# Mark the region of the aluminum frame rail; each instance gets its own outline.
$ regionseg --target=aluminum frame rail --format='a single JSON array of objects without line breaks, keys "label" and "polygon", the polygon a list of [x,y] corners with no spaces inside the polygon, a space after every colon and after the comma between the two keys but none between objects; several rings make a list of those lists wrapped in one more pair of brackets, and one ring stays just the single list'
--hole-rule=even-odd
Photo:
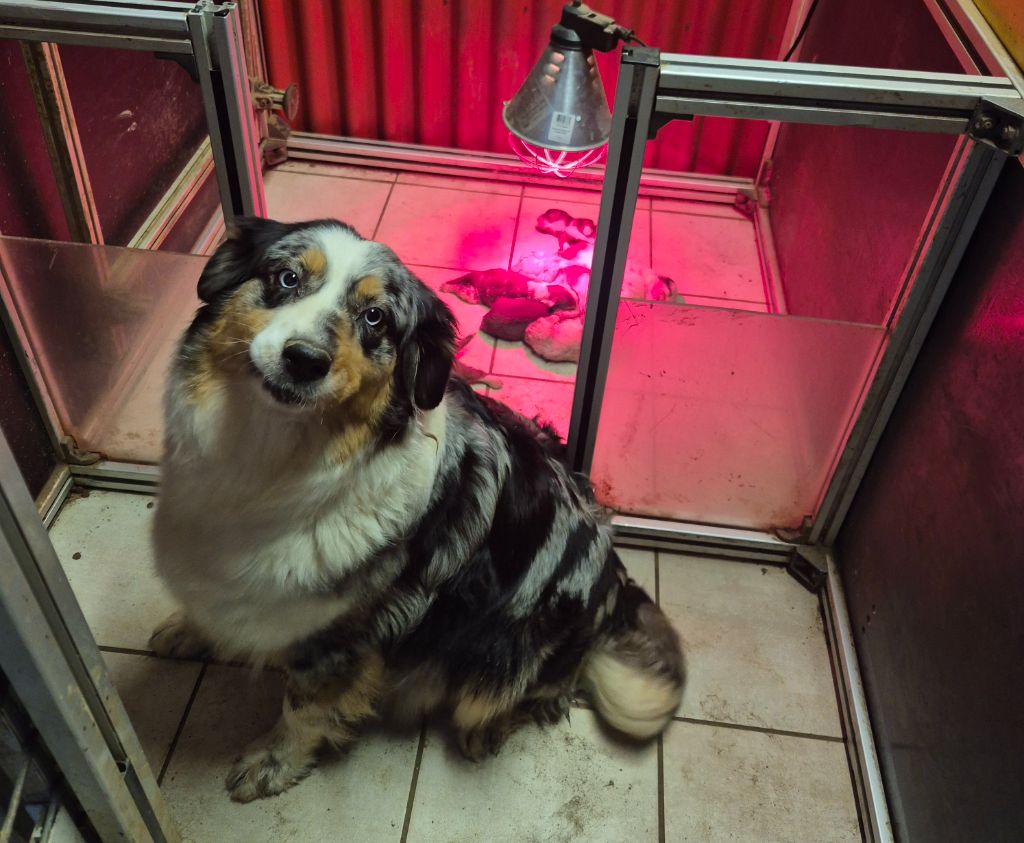
[{"label": "aluminum frame rail", "polygon": [[177,843],[179,839],[154,776],[122,703],[113,686],[102,657],[69,584],[4,437],[0,433],[0,642],[0,667],[95,831],[103,841],[123,840],[127,843]]},{"label": "aluminum frame rail", "polygon": [[[933,315],[1006,155],[1019,154],[1024,145],[1024,102],[1013,83],[1007,78],[911,72],[662,54],[651,48],[625,48],[622,55],[587,306],[568,437],[567,458],[572,470],[589,473],[593,458],[631,227],[633,220],[646,141],[665,123],[684,116],[705,115],[938,132],[969,137],[971,166],[947,170],[947,179],[960,179],[959,188],[944,183],[939,190],[957,198],[933,221],[912,284],[922,281],[920,274],[942,275],[947,283],[925,280],[924,287],[932,292],[929,302],[915,310],[917,322],[897,329],[922,339]],[[904,379],[896,378],[863,409],[885,420],[884,406],[893,404]],[[902,344],[901,357],[886,368],[908,371],[919,344]],[[873,449],[866,432],[864,439],[847,444],[857,450],[860,463]],[[830,488],[829,499],[849,500],[849,489],[840,494]],[[830,516],[830,534],[834,535],[836,519]]]},{"label": "aluminum frame rail", "polygon": [[965,134],[971,129],[985,103],[1019,105],[1020,96],[1012,81],[1006,78],[810,64],[673,55],[663,55],[657,84],[656,113],[667,117],[699,115],[878,128],[949,134]]},{"label": "aluminum frame rail", "polygon": [[239,9],[235,3],[187,2],[48,2],[41,0],[0,0],[0,37],[26,41],[139,50],[177,56],[187,67],[200,85],[220,196],[226,222],[243,215],[266,216],[258,132],[255,122],[244,53]]}]

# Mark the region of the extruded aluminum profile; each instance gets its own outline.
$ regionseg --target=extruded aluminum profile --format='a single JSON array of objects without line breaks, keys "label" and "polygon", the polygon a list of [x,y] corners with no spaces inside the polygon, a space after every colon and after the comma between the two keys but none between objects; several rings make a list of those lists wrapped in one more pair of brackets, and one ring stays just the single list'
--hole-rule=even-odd
[{"label": "extruded aluminum profile", "polygon": [[567,439],[566,460],[573,471],[589,475],[594,454],[631,230],[636,208],[646,142],[654,125],[656,88],[659,72],[659,52],[649,48],[625,48],[622,52],[608,152],[608,161],[601,198],[586,308]]},{"label": "extruded aluminum profile", "polygon": [[145,5],[134,2],[47,2],[43,0],[0,0],[0,36],[20,40],[156,51],[170,53],[191,53],[185,15],[196,7],[195,3],[173,2],[155,2]]},{"label": "extruded aluminum profile", "polygon": [[928,225],[927,236],[912,259],[908,283],[909,291],[892,328],[892,333],[824,495],[809,537],[810,541],[828,546],[834,544],[861,482],[975,228],[1007,157],[989,147],[963,138],[955,153],[957,157],[947,173]]},{"label": "extruded aluminum profile", "polygon": [[840,711],[844,724],[857,798],[866,840],[870,843],[895,843],[879,761],[873,734],[868,707],[854,644],[852,630],[841,581],[835,561],[830,554],[825,554],[827,569],[826,587],[822,594],[827,634],[830,640],[833,662],[839,681]]},{"label": "extruded aluminum profile", "polygon": [[970,64],[976,71],[1006,76],[1015,84],[1020,91],[1024,92],[1024,71],[1018,66],[973,0],[923,0],[926,6],[942,33],[962,64]]},{"label": "extruded aluminum profile", "polygon": [[796,546],[769,534],[756,531],[630,516],[615,515],[611,522],[616,541],[640,546],[665,549],[678,553],[693,553],[698,555],[783,565],[788,564]]},{"label": "extruded aluminum profile", "polygon": [[0,579],[0,666],[76,797],[101,839],[162,843],[175,843],[179,840],[154,776],[112,683],[103,660],[18,469],[5,438],[0,436]]},{"label": "extruded aluminum profile", "polygon": [[36,499],[36,508],[45,528],[49,528],[69,495],[73,484],[73,477],[67,464],[61,464],[54,470]]},{"label": "extruded aluminum profile", "polygon": [[967,131],[976,108],[984,99],[1021,97],[1010,78],[917,72],[664,54],[662,63],[655,109],[659,114],[669,116],[700,115],[834,125],[848,125],[961,135]]}]

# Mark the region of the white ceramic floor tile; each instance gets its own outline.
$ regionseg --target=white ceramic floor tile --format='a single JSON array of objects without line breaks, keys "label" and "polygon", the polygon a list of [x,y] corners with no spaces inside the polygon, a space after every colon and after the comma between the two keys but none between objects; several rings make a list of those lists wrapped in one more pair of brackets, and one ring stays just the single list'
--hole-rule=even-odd
[{"label": "white ceramic floor tile", "polygon": [[641,748],[620,744],[604,734],[591,711],[573,709],[570,722],[544,730],[527,726],[512,735],[497,757],[475,764],[461,758],[443,735],[429,731],[420,770],[408,837],[410,843],[442,841],[449,843],[520,843],[524,841],[657,841],[658,829],[656,748],[652,745]]},{"label": "white ceramic floor tile", "polygon": [[520,197],[515,195],[479,193],[409,184],[395,184],[375,239],[387,244],[408,264],[425,265],[467,270],[482,270],[508,267]]},{"label": "white ceramic floor tile", "polygon": [[[538,216],[551,209],[559,209],[575,217],[590,219],[597,223],[598,206],[577,201],[568,201],[563,199],[530,197],[523,199],[522,208],[518,223],[513,260],[514,264],[521,256],[536,252],[554,255],[557,251],[557,242],[554,236],[540,232],[536,227]],[[645,266],[651,266],[651,224],[650,213],[644,208],[638,207],[635,215],[628,254],[629,259]]]},{"label": "white ceramic floor tile", "polygon": [[723,841],[782,841],[786,843],[844,843],[861,840],[844,745],[840,743],[693,724],[674,723],[664,737],[665,840],[704,843]]},{"label": "white ceramic floor tile", "polygon": [[260,843],[350,841],[396,841],[400,840],[418,742],[418,733],[404,736],[366,735],[344,754],[326,756],[308,778],[280,796],[243,805],[230,801],[223,780],[239,752],[274,723],[281,709],[282,691],[280,677],[270,673],[254,676],[246,669],[212,665],[207,671],[167,771],[162,789],[184,839],[198,843]]},{"label": "white ceramic floor tile", "polygon": [[100,645],[145,649],[153,627],[176,609],[176,605],[157,577],[153,566],[150,533],[154,497],[144,495],[92,490],[88,497],[73,497],[64,505],[50,531],[50,537],[95,638]]},{"label": "white ceramic floor tile", "polygon": [[465,348],[459,359],[462,363],[480,370],[486,373],[490,371],[493,352],[492,340],[479,331],[481,321],[488,311],[486,307],[465,302],[453,294],[441,291],[441,286],[446,282],[464,275],[464,271],[410,265],[410,269],[425,283],[434,290],[452,311],[458,322],[458,330],[461,337],[474,335]]},{"label": "white ceramic floor tile", "polygon": [[764,301],[765,295],[753,224],[745,218],[735,219],[654,211],[652,215],[652,265],[655,272],[672,278],[681,294],[751,301]]},{"label": "white ceramic floor tile", "polygon": [[567,436],[574,386],[570,383],[562,383],[551,381],[528,380],[515,377],[495,376],[501,383],[501,389],[490,389],[489,396],[500,401],[524,416],[531,419],[538,417],[552,425],[564,441]]},{"label": "white ceramic floor tile", "polygon": [[817,597],[809,593],[781,568],[701,558],[661,552],[659,556],[660,604],[680,633],[687,662],[687,683],[679,713],[688,717],[820,735],[842,736],[830,665]]},{"label": "white ceramic floor tile", "polygon": [[360,180],[277,170],[266,173],[265,182],[268,216],[284,222],[293,222],[325,218],[335,218],[352,226],[362,236],[372,239],[392,187],[390,183],[373,180]]},{"label": "white ceramic floor tile", "polygon": [[655,557],[655,551],[627,547],[617,546],[616,550],[620,558],[626,567],[628,573],[648,594],[653,600],[656,596]]},{"label": "white ceramic floor tile", "polygon": [[103,656],[113,683],[122,700],[154,774],[159,772],[192,692],[201,668],[201,663],[178,661],[118,653],[104,652]]}]

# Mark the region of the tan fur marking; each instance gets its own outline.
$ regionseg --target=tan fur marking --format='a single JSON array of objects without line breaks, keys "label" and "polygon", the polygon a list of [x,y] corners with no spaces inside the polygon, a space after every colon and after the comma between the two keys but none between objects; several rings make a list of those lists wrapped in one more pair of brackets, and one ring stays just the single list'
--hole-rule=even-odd
[{"label": "tan fur marking", "polygon": [[384,287],[382,281],[375,276],[366,276],[358,281],[356,285],[356,292],[358,296],[367,301],[377,299],[383,296],[384,292]]},{"label": "tan fur marking", "polygon": [[312,276],[321,276],[326,271],[327,261],[325,254],[319,249],[311,248],[300,254],[300,262],[308,274]]},{"label": "tan fur marking", "polygon": [[468,730],[476,728],[486,724],[509,711],[510,705],[508,700],[488,693],[477,693],[464,688],[460,694],[452,715],[453,722],[459,729]]},{"label": "tan fur marking", "polygon": [[248,369],[248,347],[252,340],[269,322],[271,314],[257,305],[260,281],[253,279],[243,284],[231,295],[217,319],[207,334],[207,338],[187,385],[187,392],[194,403],[203,404],[217,388],[219,383],[235,375],[246,373]]},{"label": "tan fur marking", "polygon": [[335,432],[332,444],[332,455],[339,462],[345,461],[369,442],[378,423],[387,407],[391,391],[391,379],[395,362],[380,364],[368,358],[350,323],[343,318],[336,329],[336,349],[329,380],[334,400],[334,408],[325,415],[325,421]]}]

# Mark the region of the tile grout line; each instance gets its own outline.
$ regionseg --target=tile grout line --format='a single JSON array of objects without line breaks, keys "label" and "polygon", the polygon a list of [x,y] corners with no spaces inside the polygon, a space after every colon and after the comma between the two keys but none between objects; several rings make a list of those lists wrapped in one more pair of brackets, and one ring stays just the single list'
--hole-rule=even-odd
[{"label": "tile grout line", "polygon": [[390,202],[397,180],[390,183],[389,186],[388,192],[370,238],[376,240],[378,232],[381,226],[385,214]]},{"label": "tile grout line", "polygon": [[845,738],[818,734],[747,725],[677,715],[672,718],[674,721],[718,728],[725,728],[746,731],[759,732],[765,734],[835,743],[845,744]]},{"label": "tile grout line", "polygon": [[664,733],[658,734],[657,745],[657,755],[658,811],[658,837],[659,843],[666,843],[665,808],[664,777]]},{"label": "tile grout line", "polygon": [[[489,196],[514,196],[516,192],[502,192],[498,193],[492,190],[478,189],[469,189],[459,186],[449,186],[442,184],[425,183],[413,181],[400,181],[400,175],[395,181],[395,183],[410,187],[416,187],[430,189],[436,189],[453,191],[463,193],[481,194]],[[451,176],[452,180],[465,181],[476,181],[457,176]],[[519,182],[518,186],[521,194],[523,190],[524,185]],[[500,184],[512,184],[516,182],[497,182]]]},{"label": "tile grout line", "polygon": [[[520,224],[522,217],[522,210],[524,201],[525,185],[519,184],[519,200],[513,228],[513,232],[507,264],[507,270],[511,272],[511,267],[513,262]],[[494,374],[494,367],[496,362],[497,348],[497,342],[493,345],[487,372],[489,375]]]},{"label": "tile grout line", "polygon": [[[252,664],[242,661],[235,661],[206,657],[190,657],[167,655],[161,655],[149,650],[108,645],[97,645],[99,650],[107,653],[128,655],[157,660],[184,663],[198,663],[232,667],[251,668]],[[262,670],[274,672],[274,668],[266,667]]]},{"label": "tile grout line", "polygon": [[409,831],[420,769],[425,746],[426,732],[426,722],[424,721],[421,726],[420,734],[407,803],[403,825],[400,839],[400,843],[406,843]]},{"label": "tile grout line", "polygon": [[[288,175],[307,176],[315,178],[331,178],[374,183],[378,184],[383,183],[394,184],[397,178],[397,175],[389,179],[377,178],[370,178],[364,175],[347,174],[324,172],[314,172],[306,170],[287,168],[287,163],[274,168],[267,172],[276,172]],[[341,166],[349,166],[347,165],[334,165],[324,162],[324,167]]]},{"label": "tile grout line", "polygon": [[169,746],[161,768],[157,776],[157,784],[162,786],[164,778],[168,769],[182,733],[191,711],[207,669],[207,664],[203,663],[174,735]]},{"label": "tile grout line", "polygon": [[[161,658],[152,651],[142,649],[98,644],[98,649],[102,652],[108,652],[118,654],[133,655],[145,657]],[[190,659],[189,661],[196,661]]]}]

